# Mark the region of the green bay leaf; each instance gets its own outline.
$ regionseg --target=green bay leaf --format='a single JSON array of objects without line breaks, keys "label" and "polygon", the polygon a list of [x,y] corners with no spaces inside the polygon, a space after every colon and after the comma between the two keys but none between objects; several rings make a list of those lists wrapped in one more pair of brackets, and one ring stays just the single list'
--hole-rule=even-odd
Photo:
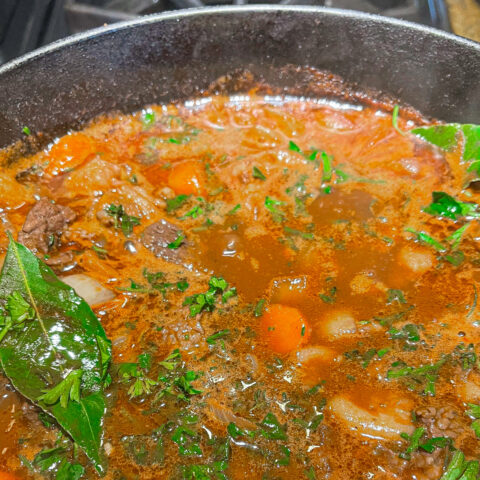
[{"label": "green bay leaf", "polygon": [[[17,391],[55,418],[58,423],[85,452],[99,473],[105,472],[105,465],[100,451],[105,405],[103,383],[111,354],[111,345],[102,326],[89,306],[72,288],[60,281],[53,271],[24,246],[14,241],[11,237],[0,278],[0,306],[5,312],[9,311],[8,301],[13,295],[22,297],[24,302],[29,304],[34,313],[34,318],[12,327],[0,342],[0,366]],[[46,392],[59,386],[73,371],[82,370],[80,396],[73,394],[67,402],[46,403],[40,399]]]}]

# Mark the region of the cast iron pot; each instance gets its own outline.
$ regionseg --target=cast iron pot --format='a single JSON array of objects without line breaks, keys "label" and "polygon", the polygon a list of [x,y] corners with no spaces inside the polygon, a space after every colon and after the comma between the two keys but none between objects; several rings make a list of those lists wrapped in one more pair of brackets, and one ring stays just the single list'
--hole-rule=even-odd
[{"label": "cast iron pot", "polygon": [[[250,6],[195,9],[150,16],[70,37],[0,67],[0,148],[22,138],[22,126],[28,126],[32,132],[45,132],[46,136],[65,133],[100,114],[115,110],[129,112],[151,103],[165,102],[194,96],[221,76],[247,68],[254,78],[278,87],[279,91],[310,94],[311,81],[301,69],[283,69],[287,65],[312,67],[339,75],[349,82],[354,82],[362,89],[374,89],[415,107],[427,116],[449,121],[480,123],[480,44],[415,24],[355,12],[312,7]],[[246,83],[232,83],[237,90],[248,87]]]}]

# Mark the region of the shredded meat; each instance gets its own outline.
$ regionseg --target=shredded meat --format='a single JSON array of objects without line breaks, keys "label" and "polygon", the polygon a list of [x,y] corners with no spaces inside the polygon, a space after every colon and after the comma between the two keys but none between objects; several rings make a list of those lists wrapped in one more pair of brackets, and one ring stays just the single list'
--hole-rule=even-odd
[{"label": "shredded meat", "polygon": [[76,218],[76,214],[71,208],[52,203],[49,199],[43,198],[36,203],[27,215],[24,225],[18,235],[18,241],[36,253],[41,253],[46,254],[53,246],[57,245],[61,235],[66,226]]},{"label": "shredded meat", "polygon": [[184,257],[185,243],[176,249],[168,248],[168,245],[176,240],[180,231],[180,229],[175,225],[163,219],[148,226],[144,231],[142,237],[142,242],[144,246],[153,252],[156,257],[160,257],[167,261],[174,263],[180,263]]},{"label": "shredded meat", "polygon": [[455,439],[458,435],[462,433],[463,429],[462,423],[456,410],[449,406],[437,408],[430,406],[417,410],[416,414],[419,421],[423,423],[427,429],[431,437],[448,437]]}]

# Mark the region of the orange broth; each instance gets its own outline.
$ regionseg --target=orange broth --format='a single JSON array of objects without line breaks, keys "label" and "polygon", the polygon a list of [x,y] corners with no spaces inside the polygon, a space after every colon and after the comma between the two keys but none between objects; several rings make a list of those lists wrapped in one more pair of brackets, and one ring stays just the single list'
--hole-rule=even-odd
[{"label": "orange broth", "polygon": [[[3,257],[8,246],[6,230],[17,236],[34,204],[43,197],[76,212],[49,253],[36,252],[44,260],[69,251],[68,259],[51,266],[61,278],[80,273],[93,278],[112,293],[112,300],[93,307],[113,345],[112,383],[106,390],[108,404],[102,443],[109,463],[105,479],[388,479],[439,479],[451,457],[451,448],[418,449],[401,459],[410,442],[400,436],[424,427],[426,438],[445,437],[468,458],[478,458],[480,449],[466,412],[480,391],[480,378],[476,361],[469,363],[479,338],[475,283],[479,280],[478,225],[471,221],[461,240],[462,261],[456,266],[444,254],[419,241],[407,228],[443,239],[464,224],[434,217],[421,210],[431,202],[433,191],[442,191],[468,202],[480,201],[478,192],[461,190],[459,152],[446,153],[410,134],[402,134],[393,127],[391,114],[373,107],[312,100],[249,95],[229,98],[220,96],[174,105],[155,106],[133,115],[113,115],[97,120],[81,132],[69,134],[34,156],[22,159],[0,170],[0,251]],[[42,423],[38,411],[0,375],[0,469],[20,479],[56,477],[54,471],[29,470],[22,461],[63,441],[55,424]],[[160,378],[168,373],[160,363],[176,348],[181,354],[183,372],[196,372],[187,395],[167,394]],[[145,241],[144,229],[162,219],[175,226],[183,237],[171,257]],[[150,392],[132,395],[132,381],[116,374],[122,362],[136,362],[139,355],[148,353],[152,363],[144,375],[154,381]],[[212,309],[192,313],[184,299],[208,290],[211,277],[228,281],[228,299],[217,294]],[[139,219],[128,236],[104,212],[111,205],[122,205],[127,215]],[[391,374],[396,368],[433,365],[446,358],[429,377]],[[97,477],[84,454],[68,450],[68,458],[86,468],[84,479]],[[415,124],[399,117],[399,129],[408,130]]]}]

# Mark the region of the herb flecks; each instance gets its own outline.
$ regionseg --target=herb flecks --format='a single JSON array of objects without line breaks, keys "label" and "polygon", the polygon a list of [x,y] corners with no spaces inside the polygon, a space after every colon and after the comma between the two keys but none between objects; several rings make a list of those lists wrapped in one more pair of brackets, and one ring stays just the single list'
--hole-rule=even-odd
[{"label": "herb flecks", "polygon": [[445,356],[434,364],[420,365],[422,366],[416,367],[408,366],[404,361],[397,361],[392,363],[392,367],[387,373],[387,380],[397,379],[402,380],[408,389],[426,395],[435,396],[435,385],[438,379],[439,370],[446,362],[449,357]]},{"label": "herb flecks", "polygon": [[123,383],[130,383],[128,394],[131,399],[134,398],[151,394],[153,386],[157,385],[157,382],[147,376],[151,366],[151,354],[140,354],[136,363],[125,363],[120,365],[118,369],[118,375]]},{"label": "herb flecks", "polygon": [[265,199],[264,204],[267,210],[271,213],[273,220],[277,223],[283,222],[285,218],[284,212],[280,209],[278,207],[285,205],[285,202],[266,196]]},{"label": "herb flecks", "polygon": [[465,456],[460,450],[454,452],[451,460],[446,469],[446,470],[440,480],[477,480],[479,471],[479,462],[475,460],[466,461]]},{"label": "herb flecks", "polygon": [[166,201],[167,213],[171,213],[179,209],[188,201],[191,196],[192,195],[181,194],[171,199],[167,199]]},{"label": "herb flecks", "polygon": [[11,294],[8,295],[6,305],[6,311],[0,313],[0,343],[8,332],[13,328],[20,329],[24,328],[25,322],[28,320],[35,320],[35,311],[32,307],[22,296],[17,290]]},{"label": "herb flecks", "polygon": [[405,132],[399,128],[398,124],[399,112],[399,106],[397,105],[395,105],[392,112],[392,125],[395,130],[401,135],[406,135],[406,132]]},{"label": "herb flecks", "polygon": [[477,438],[480,438],[480,405],[472,404],[473,403],[468,403],[469,410],[466,411],[466,415],[470,417],[473,420],[471,424],[471,427],[475,434]]},{"label": "herb flecks", "polygon": [[190,316],[194,316],[204,311],[208,311],[211,312],[215,310],[217,304],[220,300],[225,304],[231,297],[236,296],[236,291],[235,287],[231,288],[228,288],[228,283],[223,278],[212,276],[209,282],[209,289],[204,293],[196,294],[186,298],[183,303],[184,306],[190,306]]},{"label": "herb flecks", "polygon": [[178,232],[175,240],[167,245],[167,248],[172,249],[178,249],[184,242],[186,238],[184,234],[182,232]]},{"label": "herb flecks", "polygon": [[403,452],[399,454],[399,457],[406,460],[410,460],[412,453],[421,450],[432,454],[436,448],[444,448],[448,446],[453,446],[453,441],[448,437],[439,437],[427,438],[425,437],[426,429],[423,427],[419,427],[410,435],[403,433],[400,434],[402,438],[409,442],[407,449]]},{"label": "herb flecks", "polygon": [[264,181],[268,178],[265,175],[258,167],[255,166],[254,165],[252,174],[253,178],[259,179],[260,180]]},{"label": "herb flecks", "polygon": [[83,372],[80,368],[71,372],[56,386],[48,390],[42,390],[43,394],[37,400],[47,405],[53,405],[59,401],[62,408],[67,408],[69,400],[77,402],[80,402],[80,385]]},{"label": "herb flecks", "polygon": [[121,230],[126,237],[130,236],[133,231],[133,227],[140,225],[140,219],[137,217],[128,215],[125,211],[122,205],[111,204],[105,208],[106,213],[113,218],[114,224],[114,228]]},{"label": "herb flecks", "polygon": [[479,205],[472,203],[468,203],[457,200],[453,197],[444,192],[432,192],[432,200],[431,204],[423,209],[423,211],[431,215],[457,220],[460,218],[476,218],[480,217]]}]

